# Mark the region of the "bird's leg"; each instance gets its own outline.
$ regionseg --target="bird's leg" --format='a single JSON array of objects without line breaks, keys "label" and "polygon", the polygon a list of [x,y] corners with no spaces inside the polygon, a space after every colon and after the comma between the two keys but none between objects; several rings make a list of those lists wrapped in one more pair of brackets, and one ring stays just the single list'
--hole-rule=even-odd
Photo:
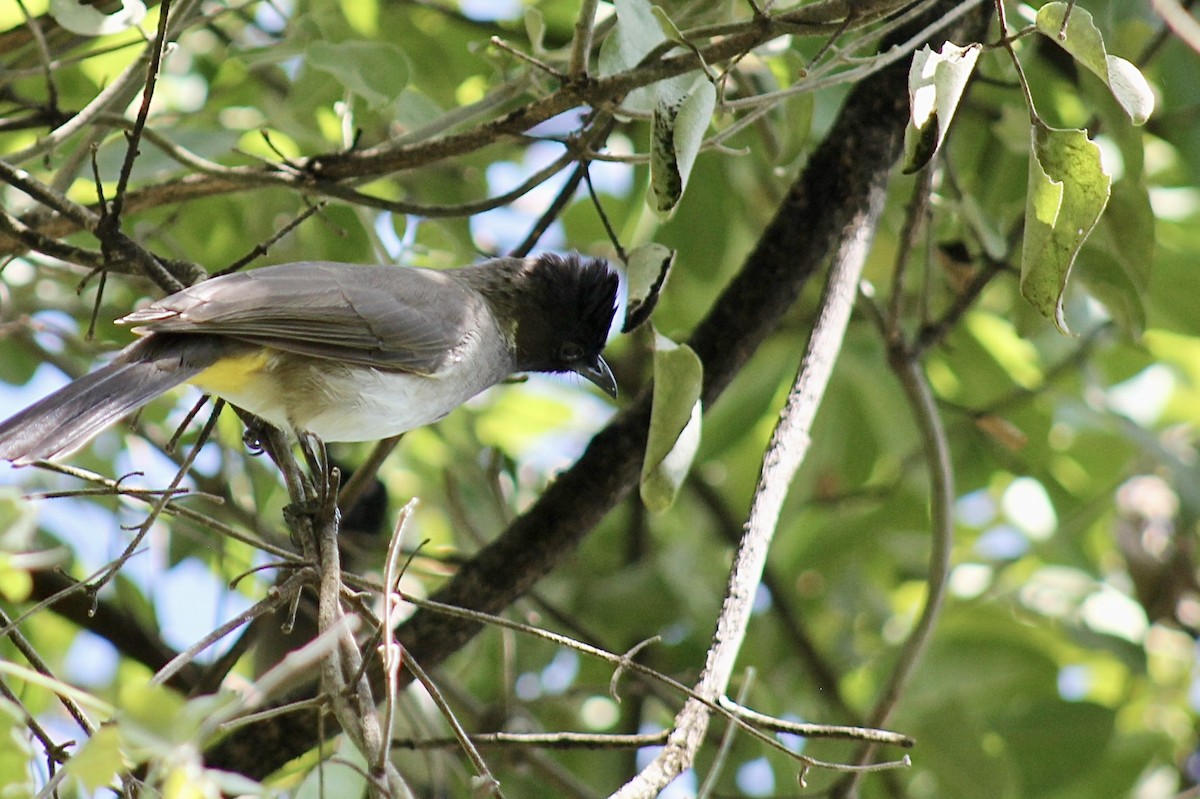
[{"label": "bird's leg", "polygon": [[330,467],[327,450],[323,441],[314,434],[303,431],[297,431],[299,445],[309,471],[310,478],[317,495],[318,501],[323,501],[326,493],[325,489],[329,481]]},{"label": "bird's leg", "polygon": [[336,513],[336,499],[340,482],[340,471],[330,463],[326,446],[320,438],[309,432],[297,431],[299,445],[309,471],[309,477],[313,491],[314,512],[325,512],[328,507]]}]

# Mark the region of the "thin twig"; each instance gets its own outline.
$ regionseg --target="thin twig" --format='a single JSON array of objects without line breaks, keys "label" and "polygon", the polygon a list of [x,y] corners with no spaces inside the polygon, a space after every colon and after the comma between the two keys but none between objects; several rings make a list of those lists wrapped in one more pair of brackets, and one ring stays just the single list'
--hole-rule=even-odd
[{"label": "thin twig", "polygon": [[494,776],[464,730],[435,683],[409,652],[405,659],[405,666],[423,686],[451,729],[479,776],[479,786],[475,795],[503,797],[498,780]]},{"label": "thin twig", "polygon": [[559,80],[565,80],[567,76],[558,69],[534,56],[526,53],[511,45],[499,36],[493,36],[489,39],[491,44]]},{"label": "thin twig", "polygon": [[375,478],[382,464],[399,443],[404,434],[400,434],[380,441],[375,445],[367,459],[353,471],[350,477],[342,486],[338,499],[338,507],[343,514],[349,511],[367,491]]},{"label": "thin twig", "polygon": [[46,84],[47,97],[46,106],[50,109],[58,109],[58,94],[56,85],[54,81],[54,69],[52,55],[39,19],[35,16],[30,14],[23,0],[15,0],[21,13],[25,18],[25,23],[35,42],[38,51],[39,69]]},{"label": "thin twig", "polygon": [[54,772],[54,765],[64,763],[69,759],[64,751],[64,746],[55,743],[48,733],[25,706],[18,695],[12,691],[4,681],[0,679],[0,696],[9,701],[13,707],[17,707],[23,717],[21,721],[34,737],[38,739],[44,750],[50,772]]},{"label": "thin twig", "polygon": [[[631,658],[630,653],[616,654],[552,631],[514,621],[504,617],[444,604],[434,600],[405,595],[405,600],[421,609],[467,620],[479,624],[512,630],[563,646],[611,664],[617,669],[622,669],[662,684],[691,701],[702,704],[711,712],[724,717],[739,725],[744,732],[769,747],[801,763],[835,767],[839,765],[819,763],[792,752],[741,714],[725,708],[726,699],[714,700],[706,698],[688,686]],[[897,735],[883,730],[865,730],[861,736],[855,736],[852,731],[857,728],[840,728],[849,731],[844,737],[861,740],[873,740]],[[770,726],[773,730],[786,722],[777,718]]]},{"label": "thin twig", "polygon": [[[108,84],[82,109],[61,125],[29,147],[15,153],[8,154],[7,158],[15,164],[43,156],[53,151],[69,138],[93,124],[97,116],[116,108],[123,108],[131,102],[143,80],[144,70],[150,59],[150,52],[145,52],[125,69],[117,78]],[[181,0],[172,18],[167,38],[173,38],[193,21],[193,12],[200,4],[201,0]]]},{"label": "thin twig", "polygon": [[[886,684],[868,718],[868,723],[876,727],[885,723],[898,703],[903,690],[931,639],[945,597],[950,567],[954,528],[953,507],[955,498],[954,477],[946,432],[934,397],[920,362],[905,350],[901,342],[889,347],[889,363],[901,383],[918,426],[925,453],[930,482],[931,549],[929,558],[927,595],[923,609],[911,633],[903,646]],[[853,796],[860,775],[851,773],[837,788],[835,796]],[[875,747],[867,745],[858,753],[857,762],[866,763]]]},{"label": "thin twig", "polygon": [[921,171],[914,184],[912,194],[906,206],[904,226],[901,233],[894,266],[887,314],[885,335],[889,341],[899,341],[904,333],[901,327],[903,316],[906,279],[912,252],[924,228],[923,223],[927,217],[928,200],[931,189],[931,170],[927,167]]},{"label": "thin twig", "polygon": [[[58,681],[47,663],[42,659],[33,646],[17,628],[19,622],[11,621],[6,613],[0,607],[0,626],[6,631],[3,637],[7,637],[35,671],[47,678]],[[68,713],[88,736],[94,735],[98,727],[91,721],[72,697],[57,691],[56,695]]]},{"label": "thin twig", "polygon": [[136,534],[123,552],[110,566],[105,573],[89,587],[92,592],[97,593],[113,578],[120,569],[135,553],[143,540],[171,500],[173,494],[186,475],[200,450],[207,441],[218,419],[221,408],[218,404],[214,409],[196,441],[189,450],[188,454],[178,469],[170,484],[159,499],[154,503],[147,517],[138,528]]},{"label": "thin twig", "polygon": [[233,631],[245,624],[275,609],[290,597],[293,584],[297,587],[309,577],[304,571],[298,571],[292,575],[269,595],[210,632],[194,644],[179,654],[160,669],[151,680],[151,684],[160,685],[166,683],[179,671],[194,660],[199,654]]},{"label": "thin twig", "polygon": [[[735,724],[728,724],[722,735],[720,743],[697,794],[698,799],[708,799],[716,788],[716,784],[723,770],[733,746],[738,728]],[[739,690],[736,705],[740,705],[746,698],[755,680],[756,672],[753,668],[748,668]]]},{"label": "thin twig", "polygon": [[588,71],[588,61],[592,46],[595,16],[598,5],[598,0],[582,0],[575,22],[567,74],[572,81],[587,77]]},{"label": "thin twig", "polygon": [[150,46],[150,55],[141,103],[131,132],[128,137],[126,152],[118,178],[116,191],[109,214],[105,216],[104,224],[115,230],[120,229],[120,218],[124,203],[124,197],[136,158],[139,154],[139,144],[149,113],[167,39],[171,0],[161,0],[156,37]]},{"label": "thin twig", "polygon": [[[393,728],[395,708],[399,692],[399,672],[404,656],[403,648],[396,639],[394,631],[397,625],[396,612],[402,599],[396,591],[402,573],[400,569],[400,557],[406,524],[415,508],[417,500],[413,498],[402,508],[395,524],[385,560],[384,583],[387,592],[383,595],[382,619],[379,630],[385,641],[380,645],[387,693],[384,698],[385,711],[383,729],[389,733]],[[375,765],[376,770],[381,772],[384,766],[383,759],[389,751],[387,746],[379,748],[379,760]]]},{"label": "thin twig", "polygon": [[238,271],[251,263],[256,259],[267,254],[271,246],[284,238],[307,219],[323,210],[328,203],[321,201],[308,206],[304,211],[297,215],[268,239],[264,242],[257,244],[251,251],[223,269],[213,273],[212,277],[218,277]]},{"label": "thin twig", "polygon": [[[525,746],[546,749],[625,749],[661,745],[666,742],[669,731],[663,730],[655,733],[626,734],[560,732],[550,733],[512,733],[506,732],[469,734],[467,738],[474,746]],[[441,749],[461,746],[462,740],[456,736],[424,739],[402,738],[393,738],[392,747],[412,750]]]}]

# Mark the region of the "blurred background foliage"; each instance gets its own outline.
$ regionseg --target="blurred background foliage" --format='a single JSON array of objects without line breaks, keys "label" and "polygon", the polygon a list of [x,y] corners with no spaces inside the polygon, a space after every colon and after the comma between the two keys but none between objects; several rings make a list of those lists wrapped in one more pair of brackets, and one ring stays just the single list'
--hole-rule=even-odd
[{"label": "blurred background foliage", "polygon": [[[1044,36],[1016,41],[1040,115],[1055,126],[1088,128],[1112,170],[1137,189],[1128,208],[1115,199],[1076,263],[1065,311],[1075,336],[1065,336],[1021,299],[1017,274],[1028,157],[1028,114],[1005,53],[985,51],[946,146],[927,173],[895,178],[866,274],[876,304],[888,303],[908,205],[920,181],[931,181],[927,228],[902,291],[907,331],[917,331],[959,301],[968,282],[988,269],[995,275],[925,359],[951,441],[958,500],[951,596],[928,651],[889,726],[917,738],[911,768],[866,777],[861,796],[1052,799],[1185,796],[1199,779],[1196,545],[1200,492],[1196,440],[1200,408],[1200,283],[1200,86],[1197,53],[1170,35],[1145,1],[1085,0],[1109,48],[1142,68],[1159,100],[1149,124],[1132,129],[1103,88]],[[273,1],[202,5],[163,63],[148,129],[223,166],[254,167],[451,130],[444,114],[478,102],[492,115],[553,89],[556,79],[488,42],[493,36],[557,64],[570,44],[578,2]],[[925,597],[929,525],[922,445],[870,314],[856,314],[782,519],[741,661],[746,705],[787,719],[854,725],[873,703]],[[675,506],[655,515],[628,499],[511,615],[622,652],[655,635],[641,662],[686,682],[700,669],[766,443],[804,347],[820,294],[814,284],[705,418],[701,449]],[[157,254],[221,269],[268,241],[261,264],[316,259],[448,267],[515,247],[557,194],[565,172],[486,214],[401,215],[334,198],[281,239],[273,238],[319,198],[295,187],[252,185],[188,194],[200,172],[143,140],[130,188],[179,187],[125,214],[126,232]],[[407,499],[421,498],[406,541],[419,549],[405,587],[426,595],[569,465],[614,409],[583,385],[536,377],[489,392],[434,427],[409,433],[379,471],[387,510],[367,533],[385,537]],[[622,118],[591,170],[600,203],[625,247],[653,240],[677,250],[677,262],[653,319],[656,330],[682,341],[740,265],[846,95],[844,85],[792,97],[699,156],[675,215],[661,220],[646,208],[648,121]],[[626,678],[610,699],[611,665],[509,631],[487,630],[436,671],[468,730],[646,732],[668,726],[680,697]],[[157,292],[146,279],[114,274],[102,284],[85,269],[11,246],[0,280],[0,408],[7,415],[130,340],[112,321]],[[171,778],[206,786],[193,739],[200,700],[144,691],[149,669],[118,653],[120,629],[92,632],[39,610],[19,626],[53,674],[114,708],[117,731],[84,746],[62,795],[88,795],[114,776],[119,750]],[[159,519],[142,550],[100,596],[179,651],[268,592],[271,570],[230,581],[273,558],[186,517]],[[0,158],[24,150],[89,102],[143,52],[138,28],[95,37],[69,34],[40,0],[0,4]],[[13,619],[37,599],[35,552],[82,580],[118,555],[147,503],[113,496],[40,497],[89,485],[77,476],[5,466],[0,472],[0,607]],[[355,181],[359,191],[390,200],[451,207],[506,192],[563,151],[555,142],[581,125],[573,111],[464,155]],[[280,510],[288,498],[269,463],[246,455],[240,422],[227,413],[184,484],[206,494],[184,503],[199,514],[287,546]],[[631,776],[650,750],[554,751],[485,750],[508,796],[605,795]],[[160,451],[196,397],[171,395],[69,460],[129,486],[165,487],[179,458]],[[45,687],[10,672],[0,676],[12,695],[1,702],[0,784],[45,785],[49,769],[16,701],[58,742],[86,739]],[[104,118],[49,152],[16,165],[89,205],[100,185],[111,199],[127,139]],[[826,37],[781,37],[742,59],[730,83],[730,99],[790,86],[826,47]],[[799,792],[796,762],[735,736],[714,795],[789,796]],[[536,246],[615,257],[594,202],[577,190]],[[399,757],[419,795],[467,796],[470,770],[454,748]],[[609,354],[626,402],[649,380],[650,338],[642,331],[612,338]],[[750,3],[664,4],[680,29],[749,19]],[[444,735],[445,723],[416,691],[407,701],[403,735]],[[311,790],[312,758],[269,778],[267,790]],[[788,738],[787,744],[821,760],[848,760],[850,743]],[[715,745],[667,793],[691,796],[713,763]],[[36,202],[8,187],[0,201],[12,214],[36,214]],[[353,469],[370,445],[337,445],[333,456]],[[718,105],[709,136],[733,125],[741,114]],[[815,796],[839,777],[818,769],[807,776]],[[236,687],[255,676],[247,657],[225,682]],[[38,39],[55,55],[51,96]],[[1029,24],[1025,5],[1006,3],[1012,26]],[[94,248],[90,234],[62,231],[65,241]],[[3,660],[27,666],[10,641],[2,642]],[[366,573],[379,568],[378,552],[354,561]],[[141,28],[153,32],[159,8],[151,4]],[[1139,217],[1137,197],[1148,197],[1153,219]]]}]

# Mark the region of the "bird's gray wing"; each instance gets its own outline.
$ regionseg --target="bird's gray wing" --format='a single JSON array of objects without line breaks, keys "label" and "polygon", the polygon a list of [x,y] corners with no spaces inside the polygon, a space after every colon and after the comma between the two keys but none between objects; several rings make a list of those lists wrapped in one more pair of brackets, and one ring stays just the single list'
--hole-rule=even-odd
[{"label": "bird's gray wing", "polygon": [[425,269],[302,261],[209,279],[122,318],[121,323],[136,325],[139,332],[211,333],[304,355],[381,368],[432,375],[464,344],[465,330],[487,313],[482,297],[449,274]]}]

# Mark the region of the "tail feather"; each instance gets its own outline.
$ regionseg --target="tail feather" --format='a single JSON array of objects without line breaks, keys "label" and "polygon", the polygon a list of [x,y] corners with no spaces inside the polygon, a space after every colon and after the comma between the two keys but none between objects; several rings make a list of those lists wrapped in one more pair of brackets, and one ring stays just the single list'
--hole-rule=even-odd
[{"label": "tail feather", "polygon": [[103,429],[166,391],[196,375],[214,362],[219,348],[207,347],[202,339],[193,341],[200,347],[182,347],[165,337],[151,336],[126,349],[115,361],[65,386],[0,424],[0,459],[22,465],[66,455],[80,448]]}]

